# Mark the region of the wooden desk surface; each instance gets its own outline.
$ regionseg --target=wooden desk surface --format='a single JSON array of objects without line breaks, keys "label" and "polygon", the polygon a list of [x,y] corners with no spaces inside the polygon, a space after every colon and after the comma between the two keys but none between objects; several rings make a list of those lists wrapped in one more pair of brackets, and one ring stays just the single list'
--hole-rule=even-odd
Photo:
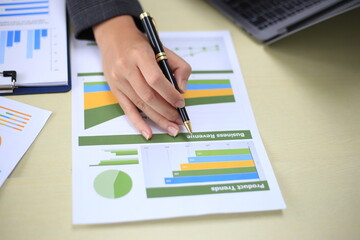
[{"label": "wooden desk surface", "polygon": [[271,46],[265,46],[257,43],[233,24],[201,0],[164,1],[142,0],[143,8],[156,17],[159,29],[165,31],[229,30],[232,36],[260,132],[288,207],[283,211],[204,216],[155,221],[89,226],[73,226],[71,222],[71,93],[52,94],[9,97],[54,112],[45,127],[0,191],[0,240],[37,239],[237,239],[360,239],[360,188],[357,182],[360,178],[360,30],[357,25],[360,21],[360,9],[353,11],[312,27],[287,38]]}]

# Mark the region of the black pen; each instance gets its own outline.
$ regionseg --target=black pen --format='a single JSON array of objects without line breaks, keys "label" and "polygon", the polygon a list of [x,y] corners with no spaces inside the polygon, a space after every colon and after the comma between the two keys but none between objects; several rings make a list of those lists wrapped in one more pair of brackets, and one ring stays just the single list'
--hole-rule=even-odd
[{"label": "black pen", "polygon": [[[158,34],[156,30],[156,27],[153,19],[148,12],[144,12],[140,14],[140,19],[143,25],[145,31],[148,37],[150,44],[154,51],[156,60],[158,63],[162,71],[165,76],[179,92],[179,88],[175,78],[167,62],[167,58],[166,54],[164,50]],[[185,126],[189,133],[192,133],[192,129],[190,121],[187,113],[185,107],[181,108],[177,108],[178,111]]]}]

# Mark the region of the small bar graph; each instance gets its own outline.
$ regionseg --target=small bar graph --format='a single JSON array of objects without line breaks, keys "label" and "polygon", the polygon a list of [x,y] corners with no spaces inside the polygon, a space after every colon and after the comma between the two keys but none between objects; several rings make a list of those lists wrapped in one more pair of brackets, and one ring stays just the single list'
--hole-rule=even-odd
[{"label": "small bar graph", "polygon": [[32,59],[36,53],[41,51],[42,47],[44,41],[48,41],[48,29],[33,29],[29,30],[16,30],[0,31],[0,64],[4,64],[7,56],[7,52],[12,48],[22,48],[23,50],[22,57],[29,59]]},{"label": "small bar graph", "polygon": [[0,3],[0,18],[3,17],[11,17],[28,16],[45,15],[49,14],[49,2],[48,0],[40,1],[28,1],[24,0],[18,2],[8,1]]},{"label": "small bar graph", "polygon": [[104,150],[102,151],[104,160],[100,160],[98,163],[89,165],[91,167],[109,166],[122,165],[128,165],[139,164],[138,151],[137,149],[113,149],[109,150]]},{"label": "small bar graph", "polygon": [[[242,191],[249,188],[243,187],[250,184],[255,185],[254,191],[263,190],[267,190],[267,183],[263,174],[261,167],[257,161],[256,151],[252,142],[240,142],[236,141],[231,143],[217,144],[213,148],[212,144],[206,143],[194,143],[180,144],[176,147],[173,145],[159,145],[156,147],[142,147],[141,154],[144,167],[144,172],[147,185],[147,191],[148,197],[158,197],[188,195],[206,194],[210,194],[214,193],[211,189],[225,184],[236,190]],[[155,160],[162,163],[160,168],[155,169],[150,162]]]},{"label": "small bar graph", "polygon": [[[180,164],[180,170],[187,170],[187,176],[183,176],[182,171],[177,171],[173,178],[165,178],[165,183],[168,184],[204,182],[239,180],[258,179],[259,177],[249,148],[244,148],[242,149],[227,149],[205,150],[201,150],[195,151],[196,157],[188,157],[187,162],[188,163]],[[225,171],[221,172],[222,169],[240,169],[245,168],[249,169],[249,167],[254,171],[252,172],[241,171],[237,172]],[[196,173],[190,176],[191,172],[196,170],[199,171],[206,171],[207,175],[203,174],[200,175]],[[213,172],[207,170],[212,170]]]}]

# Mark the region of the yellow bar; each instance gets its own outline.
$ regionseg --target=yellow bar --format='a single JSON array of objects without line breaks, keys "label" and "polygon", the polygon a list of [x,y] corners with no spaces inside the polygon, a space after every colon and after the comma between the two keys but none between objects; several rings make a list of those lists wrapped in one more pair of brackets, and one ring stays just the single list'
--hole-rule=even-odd
[{"label": "yellow bar", "polygon": [[193,170],[212,169],[230,168],[245,167],[250,167],[255,166],[253,160],[248,160],[246,161],[237,161],[217,162],[198,163],[194,163],[182,164],[180,166],[181,170]]},{"label": "yellow bar", "polygon": [[117,100],[110,91],[104,91],[102,92],[97,92],[85,93],[84,96],[84,108],[86,109],[90,109],[105,106],[117,103],[119,102]]},{"label": "yellow bar", "polygon": [[184,98],[192,98],[203,97],[222,96],[233,95],[233,93],[232,89],[211,89],[209,90],[188,90],[184,95],[183,93]]}]

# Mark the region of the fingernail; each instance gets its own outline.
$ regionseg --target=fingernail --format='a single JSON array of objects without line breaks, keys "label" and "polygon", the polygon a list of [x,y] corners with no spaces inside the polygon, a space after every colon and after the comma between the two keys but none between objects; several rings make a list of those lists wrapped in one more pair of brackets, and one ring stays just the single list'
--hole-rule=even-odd
[{"label": "fingernail", "polygon": [[187,85],[187,81],[185,80],[184,79],[181,83],[181,89],[184,94],[186,91]]},{"label": "fingernail", "polygon": [[175,103],[175,107],[179,108],[183,108],[185,106],[185,102],[182,100],[179,101]]},{"label": "fingernail", "polygon": [[169,126],[167,130],[168,130],[168,134],[174,137],[178,135],[178,129],[174,128],[176,127],[170,126]]},{"label": "fingernail", "polygon": [[150,134],[149,134],[145,131],[143,131],[141,132],[145,139],[148,140],[150,139]]}]

